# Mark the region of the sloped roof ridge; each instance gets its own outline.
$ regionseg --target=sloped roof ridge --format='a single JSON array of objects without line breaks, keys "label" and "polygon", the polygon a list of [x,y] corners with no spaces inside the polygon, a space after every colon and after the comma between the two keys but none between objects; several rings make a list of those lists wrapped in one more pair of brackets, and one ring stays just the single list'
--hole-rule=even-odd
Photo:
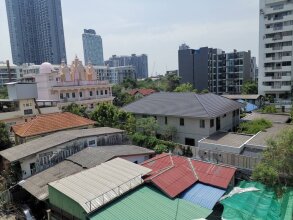
[{"label": "sloped roof ridge", "polygon": [[196,98],[203,108],[207,114],[211,117],[211,115],[202,103],[198,96],[202,94],[198,94],[194,93],[194,94]]},{"label": "sloped roof ridge", "polygon": [[[33,125],[36,121],[35,119],[37,118],[33,118],[29,123],[30,123],[29,126],[28,125],[24,132],[22,132],[22,135],[25,135],[27,132]],[[24,123],[20,125],[20,128],[22,128],[25,123]]]}]

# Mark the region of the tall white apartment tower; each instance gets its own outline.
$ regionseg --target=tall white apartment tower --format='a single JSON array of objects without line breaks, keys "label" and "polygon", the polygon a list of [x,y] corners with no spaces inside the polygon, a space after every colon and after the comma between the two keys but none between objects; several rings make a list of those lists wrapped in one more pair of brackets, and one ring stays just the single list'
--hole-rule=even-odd
[{"label": "tall white apartment tower", "polygon": [[292,56],[293,49],[292,45],[293,41],[293,0],[260,0],[260,9],[259,13],[260,17],[259,22],[259,28],[260,32],[259,39],[259,79],[258,81],[259,93],[269,98],[270,102],[274,103],[278,107],[286,106],[285,108],[291,107],[292,101],[292,92],[293,85],[292,81],[293,77]]}]

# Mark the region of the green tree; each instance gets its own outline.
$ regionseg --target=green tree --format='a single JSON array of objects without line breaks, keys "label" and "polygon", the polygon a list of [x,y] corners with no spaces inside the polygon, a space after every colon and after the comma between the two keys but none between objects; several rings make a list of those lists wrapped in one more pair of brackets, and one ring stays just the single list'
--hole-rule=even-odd
[{"label": "green tree", "polygon": [[180,77],[176,74],[166,74],[165,79],[166,77],[167,83],[167,91],[171,92],[174,91],[177,86],[179,86],[180,82]]},{"label": "green tree", "polygon": [[130,134],[134,133],[136,128],[136,121],[134,116],[130,113],[124,111],[120,109],[118,109],[117,113],[117,117],[118,123],[116,123],[115,127],[118,127],[120,129],[125,130]]},{"label": "green tree", "polygon": [[157,122],[154,117],[146,117],[148,118],[143,118],[137,119],[136,124],[137,131],[138,131],[145,135],[154,136],[156,133],[159,127],[159,126]]},{"label": "green tree", "polygon": [[177,132],[177,131],[176,127],[168,125],[167,125],[163,127],[161,133],[163,140],[169,141],[173,141],[174,138]]},{"label": "green tree", "polygon": [[137,80],[129,77],[127,78],[125,78],[122,83],[122,86],[126,89],[132,89],[137,88]]},{"label": "green tree", "polygon": [[75,103],[71,103],[71,104],[67,106],[62,109],[63,112],[68,112],[84,117],[88,117],[87,113],[86,112],[86,107],[83,107]]},{"label": "green tree", "polygon": [[189,83],[183,83],[185,84],[181,84],[174,89],[174,92],[197,92],[197,90],[193,88],[193,85]]},{"label": "green tree", "polygon": [[7,99],[8,97],[8,91],[6,86],[4,87],[0,87],[0,99]]},{"label": "green tree", "polygon": [[0,150],[4,150],[12,146],[12,143],[9,137],[9,133],[5,124],[6,123],[4,123],[0,121]]},{"label": "green tree", "polygon": [[268,186],[275,187],[281,187],[282,185],[289,186],[293,186],[293,129],[287,129],[280,132],[275,138],[268,140],[268,146],[263,152],[261,161],[256,167],[253,172],[252,179],[259,181]]},{"label": "green tree", "polygon": [[95,107],[94,111],[91,112],[90,117],[92,120],[96,121],[96,125],[98,126],[105,127],[103,126],[112,127],[116,127],[116,126],[118,123],[118,117],[117,119],[118,113],[118,108],[111,104],[107,103],[103,103]]},{"label": "green tree", "polygon": [[257,83],[256,83],[252,81],[246,81],[242,86],[241,93],[244,94],[258,94],[258,87]]},{"label": "green tree", "polygon": [[107,127],[113,127],[125,130],[130,134],[134,133],[136,128],[135,125],[136,125],[136,121],[134,116],[130,113],[124,111],[111,104],[107,103],[103,103],[95,107],[94,111],[91,112],[90,117],[92,120],[96,121],[96,125],[102,127],[106,126]]},{"label": "green tree", "polygon": [[154,150],[157,154],[166,153],[167,153],[169,149],[168,148],[166,145],[161,144],[157,144],[154,148]]}]

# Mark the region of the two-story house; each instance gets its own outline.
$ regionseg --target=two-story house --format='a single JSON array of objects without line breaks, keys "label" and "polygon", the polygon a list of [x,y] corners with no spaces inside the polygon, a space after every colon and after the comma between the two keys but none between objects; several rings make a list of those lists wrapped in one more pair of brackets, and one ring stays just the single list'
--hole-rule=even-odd
[{"label": "two-story house", "polygon": [[239,123],[240,117],[240,111],[242,104],[232,100],[210,93],[206,94],[186,93],[180,93],[163,92],[159,93],[154,93],[150,95],[131,103],[123,108],[125,111],[133,113],[138,118],[152,116],[156,118],[161,130],[165,126],[172,126],[176,128],[177,132],[174,141],[179,143],[193,146],[197,146],[198,141],[218,131],[231,131],[235,129]]}]

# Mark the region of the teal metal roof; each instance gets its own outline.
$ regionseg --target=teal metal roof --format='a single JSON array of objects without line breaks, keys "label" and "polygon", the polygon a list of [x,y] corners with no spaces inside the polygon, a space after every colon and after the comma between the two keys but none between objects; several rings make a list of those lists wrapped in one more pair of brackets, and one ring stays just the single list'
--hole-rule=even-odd
[{"label": "teal metal roof", "polygon": [[292,220],[293,208],[293,189],[288,188],[281,199],[277,198],[275,193],[273,190],[266,187],[262,184],[258,182],[250,182],[242,181],[239,186],[241,188],[245,188],[254,187],[258,189],[257,191],[243,192],[244,193],[235,194],[230,197],[223,200],[221,202],[224,206],[224,211],[222,215],[222,218],[227,220],[231,219],[236,220],[246,220],[259,219],[282,220]]},{"label": "teal metal roof", "polygon": [[89,216],[89,220],[107,220],[111,219],[120,220],[135,220],[133,219],[148,220],[153,219],[168,220],[172,219],[179,220],[188,220],[201,218],[205,218],[210,215],[212,211],[208,209],[200,207],[185,200],[177,198],[172,200],[157,190],[149,186],[143,186],[125,195],[114,201],[100,210],[101,211],[96,212]]}]

